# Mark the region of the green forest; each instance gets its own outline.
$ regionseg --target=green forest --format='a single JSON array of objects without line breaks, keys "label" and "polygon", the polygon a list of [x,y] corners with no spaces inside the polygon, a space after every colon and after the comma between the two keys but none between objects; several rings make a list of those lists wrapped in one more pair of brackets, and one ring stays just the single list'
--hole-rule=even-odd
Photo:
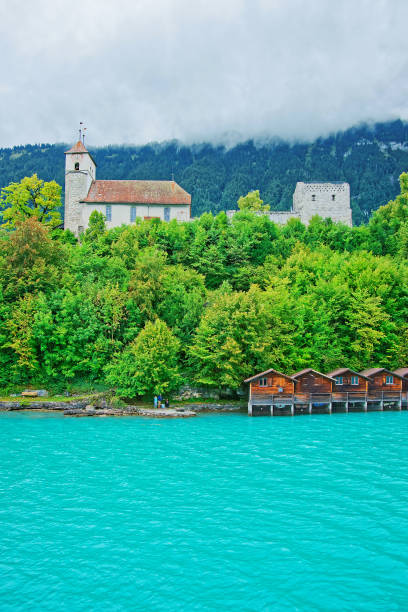
[{"label": "green forest", "polygon": [[[297,181],[319,181],[342,180],[350,183],[354,224],[366,223],[375,209],[395,196],[399,175],[408,168],[408,124],[399,121],[371,125],[363,125],[308,143],[290,143],[279,141],[264,143],[247,142],[230,148],[205,144],[186,146],[178,142],[138,146],[110,146],[102,148],[90,148],[97,164],[97,179],[137,179],[168,180],[174,175],[175,180],[192,195],[192,215],[199,216],[206,211],[215,214],[235,207],[239,197],[255,189],[259,189],[263,200],[274,210],[287,210],[291,208],[293,192]],[[64,151],[73,144],[58,144],[29,145],[0,150],[0,188],[35,173],[43,180],[64,184]]]},{"label": "green forest", "polygon": [[84,386],[115,389],[119,398],[148,397],[157,392],[173,394],[185,381],[194,385],[237,390],[246,377],[271,367],[289,373],[309,366],[325,372],[344,365],[359,370],[369,366],[397,367],[408,364],[408,174],[402,174],[392,201],[375,211],[368,223],[352,228],[315,217],[307,228],[294,218],[284,226],[275,225],[265,216],[244,209],[229,220],[225,213],[204,213],[190,224],[137,219],[135,223],[106,231],[104,216],[95,212],[79,243],[71,232],[58,229],[59,185],[30,178],[2,190],[1,205],[6,208],[6,222],[0,230],[0,388],[7,394],[30,384],[60,392]]}]

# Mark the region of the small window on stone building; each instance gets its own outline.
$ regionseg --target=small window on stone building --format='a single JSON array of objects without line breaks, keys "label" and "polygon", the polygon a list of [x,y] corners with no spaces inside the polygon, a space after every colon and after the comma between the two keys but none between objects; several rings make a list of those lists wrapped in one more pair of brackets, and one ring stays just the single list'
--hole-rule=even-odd
[{"label": "small window on stone building", "polygon": [[335,201],[335,194],[332,194],[332,201]]},{"label": "small window on stone building", "polygon": [[312,194],[312,201],[315,201],[316,196],[314,195],[316,194]]},{"label": "small window on stone building", "polygon": [[164,221],[170,221],[170,207],[165,207],[164,210]]},{"label": "small window on stone building", "polygon": [[105,213],[106,221],[111,221],[112,219],[112,206],[110,205],[106,205],[106,211]]},{"label": "small window on stone building", "polygon": [[79,170],[79,166],[80,166],[79,162],[76,162],[75,165],[75,170]]},{"label": "small window on stone building", "polygon": [[136,206],[131,206],[130,213],[130,222],[135,222],[136,218]]}]

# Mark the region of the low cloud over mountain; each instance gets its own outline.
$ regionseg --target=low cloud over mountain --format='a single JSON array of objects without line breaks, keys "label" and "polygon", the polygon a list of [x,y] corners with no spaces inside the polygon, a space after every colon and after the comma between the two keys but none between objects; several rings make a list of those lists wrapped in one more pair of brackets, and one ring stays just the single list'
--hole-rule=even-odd
[{"label": "low cloud over mountain", "polygon": [[89,142],[96,145],[127,142],[138,143],[176,138],[188,142],[207,140],[230,143],[249,138],[279,137],[293,139],[308,139],[364,121],[378,121],[397,117],[408,118],[407,99],[408,38],[406,32],[408,5],[405,0],[346,0],[336,3],[325,0],[194,0],[115,0],[84,0],[80,3],[68,3],[62,0],[35,0],[28,6],[25,0],[0,5],[0,50],[3,62],[0,80],[0,147],[29,142],[73,141],[79,120],[88,126]]}]

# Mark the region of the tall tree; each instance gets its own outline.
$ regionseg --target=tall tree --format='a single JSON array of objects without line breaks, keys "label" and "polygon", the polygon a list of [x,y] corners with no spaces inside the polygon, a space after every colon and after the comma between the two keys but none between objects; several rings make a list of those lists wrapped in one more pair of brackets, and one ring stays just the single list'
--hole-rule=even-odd
[{"label": "tall tree", "polygon": [[2,215],[3,222],[6,228],[15,228],[17,223],[21,223],[28,218],[33,217],[41,223],[53,228],[61,226],[62,222],[61,216],[59,210],[61,207],[61,186],[54,181],[47,182],[40,179],[35,174],[30,177],[25,177],[19,182],[12,183],[6,187],[1,189],[0,200],[0,206],[4,211]]}]

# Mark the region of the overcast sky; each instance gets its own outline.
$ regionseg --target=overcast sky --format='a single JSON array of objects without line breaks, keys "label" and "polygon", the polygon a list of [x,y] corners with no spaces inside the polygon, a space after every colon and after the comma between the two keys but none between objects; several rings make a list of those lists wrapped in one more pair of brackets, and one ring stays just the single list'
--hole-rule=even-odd
[{"label": "overcast sky", "polygon": [[308,139],[366,121],[408,118],[408,0],[28,0],[0,0],[0,146],[44,142],[71,142],[76,140],[78,121],[84,121],[88,129],[88,144],[99,145],[161,141],[176,138],[185,142],[211,141],[232,143],[250,138],[278,137],[294,139]]}]

